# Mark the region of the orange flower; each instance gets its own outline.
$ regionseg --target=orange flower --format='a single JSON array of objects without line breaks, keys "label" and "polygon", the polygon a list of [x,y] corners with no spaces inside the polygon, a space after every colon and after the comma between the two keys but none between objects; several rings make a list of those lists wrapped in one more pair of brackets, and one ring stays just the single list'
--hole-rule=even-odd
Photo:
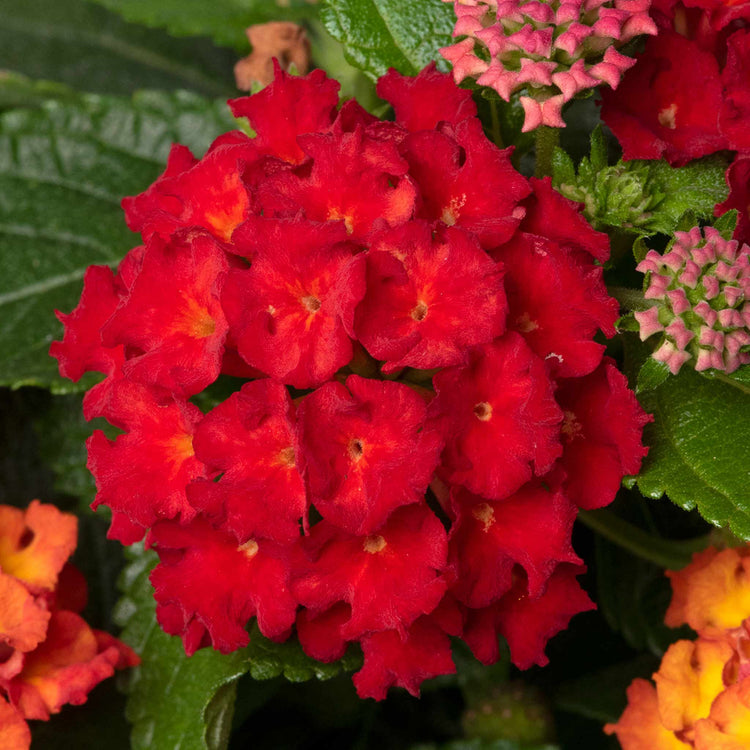
[{"label": "orange flower", "polygon": [[701,634],[714,630],[725,630],[739,627],[750,614],[750,548],[731,548],[719,551],[713,547],[695,555],[690,565],[679,571],[667,571],[666,575],[670,578],[674,595],[665,617],[665,623],[672,628],[685,623]]},{"label": "orange flower", "polygon": [[605,725],[604,730],[607,734],[616,734],[623,750],[689,750],[690,746],[677,738],[675,734],[663,726],[658,709],[657,692],[653,685],[646,680],[636,678],[627,690],[628,704],[618,723]]},{"label": "orange flower", "polygon": [[19,712],[11,705],[0,696],[0,746],[6,750],[26,750],[30,747],[31,737],[29,727]]},{"label": "orange flower", "polygon": [[604,726],[606,734],[616,734],[623,750],[747,750],[750,746],[750,547],[720,551],[712,548],[695,555],[690,565],[680,571],[667,571],[673,587],[673,598],[664,621],[674,627],[687,623],[700,634],[695,641],[680,640],[670,646],[663,658],[659,671],[653,675],[657,688],[646,680],[636,679],[627,690],[628,704],[618,722]]},{"label": "orange flower", "polygon": [[91,689],[118,669],[137,664],[139,659],[130,648],[106,633],[92,630],[74,610],[82,610],[86,601],[86,584],[82,576],[67,560],[76,546],[77,518],[34,500],[26,511],[0,505],[0,747],[4,750],[27,750],[31,737],[25,719],[47,719],[67,703],[84,704]]},{"label": "orange flower", "polygon": [[25,512],[9,506],[0,506],[0,570],[20,580],[34,593],[53,590],[56,586],[58,574],[76,547],[77,533],[77,519],[73,515],[60,512],[54,505],[42,504],[37,500],[33,500]]}]

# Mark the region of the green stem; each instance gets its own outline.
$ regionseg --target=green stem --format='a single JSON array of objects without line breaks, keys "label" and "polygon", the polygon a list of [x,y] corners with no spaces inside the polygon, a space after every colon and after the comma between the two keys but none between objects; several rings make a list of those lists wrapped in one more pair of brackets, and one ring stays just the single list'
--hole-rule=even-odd
[{"label": "green stem", "polygon": [[591,529],[606,539],[628,551],[635,556],[667,569],[679,570],[690,562],[692,554],[705,548],[709,543],[710,539],[709,535],[685,541],[666,540],[648,533],[606,510],[579,511],[578,519]]},{"label": "green stem", "polygon": [[536,139],[535,143],[536,149],[536,156],[535,177],[540,178],[552,175],[552,160],[555,149],[559,144],[560,131],[557,127],[541,126],[536,129]]},{"label": "green stem", "polygon": [[642,290],[613,286],[608,288],[608,291],[620,304],[624,308],[628,310],[645,310],[653,305],[644,298]]}]

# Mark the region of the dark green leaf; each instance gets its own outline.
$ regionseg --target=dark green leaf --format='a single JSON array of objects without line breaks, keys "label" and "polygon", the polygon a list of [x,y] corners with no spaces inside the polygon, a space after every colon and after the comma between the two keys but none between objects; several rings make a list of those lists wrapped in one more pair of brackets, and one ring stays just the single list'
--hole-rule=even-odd
[{"label": "dark green leaf", "polygon": [[620,634],[631,647],[639,651],[647,650],[656,656],[661,656],[674,638],[673,631],[664,625],[663,618],[671,596],[671,588],[662,568],[636,557],[601,537],[597,535],[595,565],[597,581],[597,605],[612,629]]},{"label": "dark green leaf", "polygon": [[655,389],[659,386],[669,377],[670,373],[669,369],[667,365],[654,359],[650,356],[641,368],[638,377],[636,388],[636,393],[640,394],[646,391]]},{"label": "dark green leaf", "polygon": [[651,654],[643,654],[634,659],[611,666],[578,679],[566,682],[560,685],[555,692],[553,699],[555,706],[561,710],[578,714],[603,723],[617,721],[626,705],[626,689],[632,680],[639,677],[648,679],[659,666],[659,659]]},{"label": "dark green leaf", "polygon": [[316,0],[212,0],[208,2],[200,0],[93,0],[98,3],[120,14],[129,21],[153,27],[164,27],[172,36],[209,36],[218,44],[230,46],[240,51],[248,52],[249,45],[244,33],[245,28],[253,24],[282,20],[296,20],[317,15]]},{"label": "dark green leaf", "polygon": [[[38,79],[58,81],[76,89],[105,94],[130,94],[139,89],[148,88],[172,89],[187,88],[209,96],[231,95],[235,90],[232,68],[235,58],[230,52],[217,48],[207,40],[177,40],[162,32],[125,23],[119,16],[82,0],[0,0],[0,67]],[[149,0],[149,7],[162,6]],[[203,7],[213,7],[213,3],[202,3]]]},{"label": "dark green leaf", "polygon": [[381,76],[392,66],[405,75],[415,75],[430,61],[437,60],[440,69],[447,70],[447,64],[439,55],[439,48],[450,45],[453,41],[451,34],[456,20],[452,5],[436,0],[326,0],[321,12],[321,17],[331,35],[343,43],[348,60],[374,78]]},{"label": "dark green leaf", "polygon": [[148,575],[156,560],[155,552],[144,552],[140,544],[127,551],[130,561],[121,578],[122,597],[117,605],[115,617],[124,630],[121,637],[141,656],[141,665],[128,672],[125,679],[128,696],[126,715],[132,724],[131,743],[132,750],[177,750],[181,748],[216,750],[226,747],[234,696],[231,686],[248,668],[247,656],[243,650],[225,656],[211,649],[202,649],[189,658],[185,655],[180,639],[166,635],[156,623],[154,601]]},{"label": "dark green leaf", "polygon": [[17,73],[0,70],[0,111],[17,108],[28,108],[37,107],[51,99],[63,102],[76,102],[81,100],[81,93],[61,84],[50,81],[36,81]]},{"label": "dark green leaf", "polygon": [[0,115],[0,264],[4,271],[0,283],[0,343],[5,354],[0,365],[0,385],[37,384],[63,392],[89,386],[92,380],[74,385],[58,376],[56,362],[47,355],[50,342],[62,333],[53,310],[71,311],[80,296],[83,273],[89,264],[116,264],[138,239],[125,226],[120,205],[122,196],[142,191],[162,172],[171,143],[182,142],[201,154],[216,135],[233,127],[234,122],[223,103],[213,103],[186,92],[173,94],[145,92],[130,100],[89,96],[77,104],[50,103],[35,111],[13,111]]},{"label": "dark green leaf", "polygon": [[741,539],[750,539],[750,404],[750,387],[739,379],[728,377],[706,378],[685,366],[677,376],[671,377],[655,390],[642,394],[643,407],[653,414],[655,422],[646,427],[645,440],[650,449],[637,482],[642,494],[656,499],[665,494],[674,502],[687,510],[697,507],[705,519],[719,527],[728,527]]},{"label": "dark green leaf", "polygon": [[358,650],[350,647],[343,659],[330,663],[323,663],[313,660],[305,654],[296,638],[282,643],[277,643],[262,636],[258,630],[257,623],[253,623],[250,633],[251,640],[247,650],[250,674],[254,679],[261,680],[269,679],[282,675],[291,682],[302,682],[315,678],[322,680],[330,679],[342,671],[353,671],[361,667],[362,657]]},{"label": "dark green leaf", "polygon": [[733,209],[723,214],[713,222],[714,229],[717,229],[726,240],[730,240],[736,228],[737,222],[739,217],[739,213],[737,209]]}]

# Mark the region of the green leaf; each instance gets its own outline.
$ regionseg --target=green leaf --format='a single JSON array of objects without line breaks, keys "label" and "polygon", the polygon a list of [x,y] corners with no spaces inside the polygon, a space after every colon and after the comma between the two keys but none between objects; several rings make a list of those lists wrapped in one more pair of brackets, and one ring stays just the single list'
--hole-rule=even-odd
[{"label": "green leaf", "polygon": [[13,111],[0,115],[0,265],[5,270],[0,279],[0,345],[5,353],[0,364],[0,385],[36,384],[62,392],[88,388],[94,381],[88,376],[77,386],[59,377],[56,362],[47,355],[50,342],[62,333],[54,314],[55,308],[68,313],[78,303],[85,269],[89,264],[116,264],[139,239],[126,228],[119,202],[123,196],[141,192],[162,172],[171,143],[182,142],[201,154],[215,136],[235,126],[223,102],[212,103],[187,92],[174,93],[144,92],[132,100],[87,96],[79,104],[50,103],[34,111]]},{"label": "green leaf", "polygon": [[555,691],[552,700],[558,709],[580,715],[603,723],[617,721],[626,705],[626,687],[637,677],[648,679],[659,666],[660,660],[652,654],[641,654],[637,658],[613,665],[580,678],[562,683]]},{"label": "green leaf", "polygon": [[93,0],[109,9],[118,13],[127,20],[153,27],[164,27],[172,36],[209,36],[218,44],[229,46],[246,53],[250,47],[243,30],[250,25],[281,20],[298,20],[308,17],[316,17],[318,10],[314,0],[210,0],[114,0]]},{"label": "green leaf", "polygon": [[295,637],[279,644],[260,635],[257,625],[254,621],[250,631],[250,644],[246,649],[250,673],[255,680],[266,680],[281,676],[292,682],[303,682],[315,678],[322,680],[330,679],[343,671],[353,671],[361,667],[362,657],[358,649],[351,647],[340,661],[324,663],[314,660],[305,654]]},{"label": "green leaf", "polygon": [[576,185],[576,172],[574,163],[570,156],[562,149],[558,147],[554,151],[552,160],[553,174],[553,181],[555,185]]},{"label": "green leaf", "polygon": [[654,415],[654,422],[646,427],[644,439],[650,448],[637,481],[640,491],[648,497],[657,498],[664,494],[687,511],[696,507],[704,518],[719,527],[728,527],[741,539],[750,540],[750,394],[750,387],[741,380],[725,376],[713,378],[704,377],[685,366],[677,376],[671,377],[656,389],[642,395],[642,404],[646,410]]},{"label": "green leaf", "polygon": [[639,394],[656,388],[666,381],[670,374],[669,369],[667,365],[654,359],[649,357],[639,371],[636,387],[636,393]]},{"label": "green leaf", "polygon": [[68,102],[77,102],[81,100],[81,93],[64,85],[51,81],[38,81],[10,71],[0,70],[0,112],[8,109],[37,107],[51,99]]},{"label": "green leaf", "polygon": [[733,209],[723,214],[713,222],[714,228],[718,230],[724,239],[730,240],[736,228],[737,222],[739,217],[739,213],[737,209]]},{"label": "green leaf", "polygon": [[142,545],[135,545],[126,552],[130,560],[121,579],[122,596],[116,608],[115,618],[124,629],[121,637],[141,656],[141,665],[128,672],[125,679],[128,696],[126,715],[132,724],[131,743],[132,750],[175,750],[179,748],[218,750],[226,748],[235,692],[230,688],[248,668],[247,655],[241,650],[226,656],[210,649],[202,649],[191,657],[186,657],[180,639],[166,635],[157,624],[155,617],[155,604],[148,575],[156,560],[156,552],[143,552]]},{"label": "green leaf", "polygon": [[453,6],[437,0],[326,0],[321,12],[321,17],[331,35],[344,44],[346,57],[354,65],[362,69],[372,78],[380,77],[392,66],[405,75],[415,75],[430,61],[437,60],[439,69],[448,70],[448,63],[439,57],[438,49],[453,43],[452,35],[455,19]]},{"label": "green leaf", "polygon": [[[227,96],[235,91],[232,67],[236,56],[204,39],[177,40],[162,32],[125,23],[120,16],[82,0],[0,0],[0,69],[8,69],[35,79],[57,81],[73,88],[96,93],[129,95],[138,89],[151,88],[166,89],[187,88],[209,96]],[[163,4],[147,1],[152,8]],[[204,3],[204,8],[213,7],[213,3]],[[182,0],[178,5],[183,8],[187,3]]]}]

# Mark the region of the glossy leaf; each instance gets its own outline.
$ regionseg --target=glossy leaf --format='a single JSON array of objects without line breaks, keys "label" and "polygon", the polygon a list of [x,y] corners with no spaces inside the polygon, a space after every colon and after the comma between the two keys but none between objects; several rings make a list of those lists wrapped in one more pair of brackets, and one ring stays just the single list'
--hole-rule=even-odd
[{"label": "glossy leaf", "polygon": [[121,578],[122,597],[118,603],[115,614],[116,620],[124,629],[121,637],[141,656],[141,665],[130,671],[126,677],[128,697],[126,715],[132,725],[131,746],[133,750],[192,748],[196,750],[219,750],[226,747],[235,693],[230,687],[248,668],[246,655],[242,650],[226,656],[211,649],[202,649],[190,658],[186,656],[180,639],[166,635],[156,623],[154,601],[148,575],[156,559],[155,552],[144,552],[139,544],[127,551],[130,561]]},{"label": "glossy leaf", "polygon": [[346,58],[373,78],[383,75],[391,66],[403,74],[415,75],[432,60],[437,60],[440,69],[447,70],[448,66],[437,50],[454,42],[451,35],[455,22],[454,7],[439,0],[326,0],[321,12],[322,20],[333,37],[344,43]]},{"label": "glossy leaf", "polygon": [[245,28],[253,24],[279,20],[296,20],[317,15],[318,10],[314,0],[210,0],[158,0],[94,0],[98,3],[119,14],[129,21],[152,27],[163,27],[173,36],[209,36],[218,44],[230,46],[246,53],[250,48],[244,33]]},{"label": "glossy leaf", "polygon": [[216,135],[233,127],[234,122],[223,103],[213,103],[186,92],[171,93],[145,92],[130,100],[89,96],[76,105],[52,102],[35,111],[11,111],[0,116],[0,265],[5,270],[0,281],[0,345],[5,353],[0,364],[0,385],[37,384],[63,392],[88,387],[92,379],[75,385],[58,377],[56,362],[47,355],[50,342],[61,335],[62,330],[54,315],[55,308],[68,313],[78,303],[85,269],[89,264],[116,264],[139,239],[126,228],[120,206],[121,197],[143,191],[163,169],[171,143],[182,142],[201,154]]},{"label": "glossy leaf", "polygon": [[[0,67],[34,78],[56,81],[81,90],[96,93],[126,95],[143,88],[190,89],[209,96],[231,95],[235,90],[232,69],[235,57],[226,50],[218,49],[207,39],[180,40],[172,38],[166,33],[126,23],[120,16],[83,0],[0,0]],[[207,8],[213,3],[202,3]],[[153,7],[161,3],[148,3]]]},{"label": "glossy leaf", "polygon": [[655,421],[646,428],[645,441],[651,448],[636,481],[641,492],[648,497],[657,498],[665,494],[675,503],[687,510],[696,508],[706,520],[720,527],[727,527],[740,538],[750,540],[750,421],[747,416],[750,405],[750,387],[738,377],[726,376],[707,378],[684,366],[678,375],[667,379],[661,386],[642,395],[642,403],[645,409],[654,415]]}]

